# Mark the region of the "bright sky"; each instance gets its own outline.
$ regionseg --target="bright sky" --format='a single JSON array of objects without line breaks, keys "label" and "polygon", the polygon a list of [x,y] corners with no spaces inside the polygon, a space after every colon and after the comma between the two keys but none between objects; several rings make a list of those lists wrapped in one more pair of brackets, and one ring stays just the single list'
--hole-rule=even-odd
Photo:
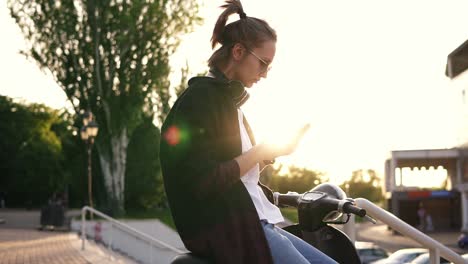
[{"label": "bright sky", "polygon": [[[371,168],[382,174],[384,162],[391,150],[443,148],[453,147],[456,143],[457,116],[455,104],[458,94],[444,74],[447,55],[468,38],[467,1],[395,0],[318,1],[306,0],[281,1],[275,0],[243,0],[246,15],[266,19],[278,33],[277,54],[269,77],[250,89],[251,98],[243,108],[259,141],[273,135],[282,136],[309,122],[312,127],[295,153],[282,161],[327,172],[331,178],[340,180],[350,175],[352,170]],[[30,62],[18,54],[18,49],[24,46],[21,34],[9,15],[4,1],[0,1],[0,25],[2,29],[0,94],[46,104],[57,108],[66,105],[64,94],[51,78],[38,70],[34,62]],[[221,0],[205,0],[201,13],[206,23],[195,32],[185,37],[180,50],[173,59],[174,70],[188,62],[193,73],[206,71],[206,61],[212,52],[209,41],[215,21],[220,13]]]}]

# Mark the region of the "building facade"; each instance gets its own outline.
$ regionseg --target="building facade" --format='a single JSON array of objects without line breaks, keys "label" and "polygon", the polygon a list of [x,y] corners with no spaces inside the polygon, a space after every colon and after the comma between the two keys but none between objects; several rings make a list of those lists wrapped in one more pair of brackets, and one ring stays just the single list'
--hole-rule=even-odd
[{"label": "building facade", "polygon": [[[457,146],[450,149],[436,149],[391,151],[391,157],[386,161],[385,186],[385,191],[387,195],[389,208],[394,214],[411,224],[415,222],[416,212],[420,206],[429,206],[433,213],[434,221],[436,226],[456,228],[460,227],[463,232],[468,232],[468,97],[467,93],[468,87],[468,40],[448,55],[446,71],[446,76],[452,80],[451,85],[457,92],[458,96],[455,103],[457,108]],[[405,173],[417,173],[421,171],[426,171],[430,168],[441,168],[445,173],[444,191],[432,191],[425,189],[404,186]]]}]

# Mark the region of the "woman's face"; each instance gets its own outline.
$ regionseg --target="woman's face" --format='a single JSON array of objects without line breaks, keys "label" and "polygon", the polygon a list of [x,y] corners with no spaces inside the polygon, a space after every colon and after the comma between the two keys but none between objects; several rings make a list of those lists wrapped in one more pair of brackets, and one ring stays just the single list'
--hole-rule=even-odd
[{"label": "woman's face", "polygon": [[[234,78],[242,82],[246,87],[250,88],[254,84],[258,82],[262,78],[266,78],[272,62],[274,58],[276,50],[276,41],[267,41],[262,43],[262,45],[256,48],[250,49],[242,45],[234,47],[234,59],[238,62],[237,65]],[[237,47],[239,50],[235,51]],[[235,56],[237,51],[237,57]]]}]

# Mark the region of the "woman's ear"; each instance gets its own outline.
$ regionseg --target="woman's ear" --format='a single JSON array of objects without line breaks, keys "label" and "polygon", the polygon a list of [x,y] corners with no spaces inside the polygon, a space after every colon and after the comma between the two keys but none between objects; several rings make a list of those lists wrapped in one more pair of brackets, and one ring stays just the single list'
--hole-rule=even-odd
[{"label": "woman's ear", "polygon": [[244,46],[242,44],[238,43],[236,43],[233,47],[231,51],[232,59],[233,57],[234,61],[241,61],[244,56],[246,50]]}]

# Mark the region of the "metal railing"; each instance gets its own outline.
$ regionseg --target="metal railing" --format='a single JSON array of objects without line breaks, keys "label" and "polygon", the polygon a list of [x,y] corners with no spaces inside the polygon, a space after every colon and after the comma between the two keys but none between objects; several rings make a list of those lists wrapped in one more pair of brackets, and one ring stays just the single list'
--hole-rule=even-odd
[{"label": "metal railing", "polygon": [[[162,241],[150,236],[135,229],[103,213],[88,206],[84,206],[81,211],[81,232],[82,246],[82,250],[85,250],[86,232],[86,213],[87,211],[102,218],[110,222],[111,227],[110,238],[108,247],[112,252],[112,244],[113,240],[112,236],[113,234],[112,229],[115,227],[124,232],[148,244],[150,248],[157,247],[157,248],[166,249],[178,254],[187,253]],[[149,263],[153,263],[152,249],[150,250]]]},{"label": "metal railing", "polygon": [[[358,206],[366,210],[368,215],[386,224],[394,230],[412,239],[429,249],[430,259],[430,264],[440,264],[440,256],[456,264],[462,264],[466,262],[461,256],[447,247],[408,224],[389,212],[381,208],[364,198],[358,198],[354,200]],[[355,225],[354,221],[350,221],[349,225],[352,225],[347,229],[355,233]],[[349,237],[355,237],[353,233]]]}]

